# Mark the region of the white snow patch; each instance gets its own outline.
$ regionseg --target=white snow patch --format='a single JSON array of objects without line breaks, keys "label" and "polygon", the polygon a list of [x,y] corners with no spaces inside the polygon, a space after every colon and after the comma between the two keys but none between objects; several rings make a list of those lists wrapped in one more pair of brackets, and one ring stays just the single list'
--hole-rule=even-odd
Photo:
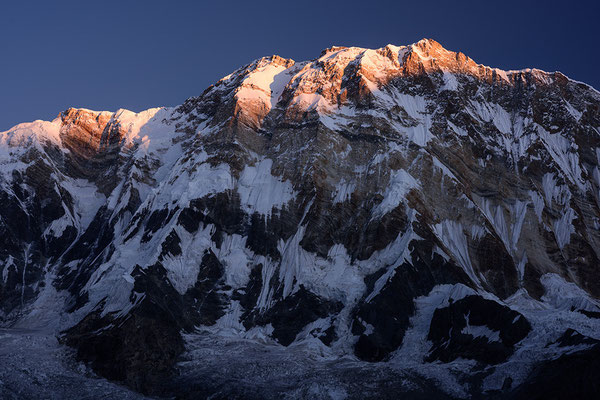
[{"label": "white snow patch", "polygon": [[[394,242],[393,242],[381,251],[374,253],[366,263],[370,264],[371,268],[378,265],[372,259],[378,259],[381,267],[387,267],[387,271],[376,281],[373,287],[373,291],[369,294],[365,300],[366,303],[370,302],[373,298],[379,294],[387,282],[394,276],[396,268],[404,261],[406,261],[409,255],[406,251],[411,240],[413,240],[416,236],[413,231],[411,224],[411,228],[405,232],[398,235]],[[376,270],[380,270],[379,266]]]},{"label": "white snow patch", "polygon": [[3,262],[2,279],[4,283],[6,283],[8,279],[8,275],[10,267],[14,267],[13,268],[17,273],[17,267],[14,262],[12,255],[9,255],[6,261]]},{"label": "white snow patch", "polygon": [[160,187],[154,190],[158,195],[153,201],[154,205],[174,203],[179,203],[182,207],[186,207],[191,200],[200,198],[233,189],[234,187],[234,180],[231,174],[229,165],[224,163],[218,165],[214,167],[207,162],[204,162],[207,156],[205,152],[203,152],[193,160],[196,161],[190,169],[186,169],[185,165],[178,164],[170,172],[169,178],[164,180]]},{"label": "white snow patch", "polygon": [[432,155],[432,159],[433,163],[434,166],[442,171],[443,175],[447,176],[453,180],[457,182],[458,182],[458,180],[454,174],[450,171],[448,167],[441,162],[438,158]]},{"label": "white snow patch", "polygon": [[468,249],[467,237],[466,236],[463,229],[463,225],[459,222],[450,220],[444,220],[443,222],[433,226],[433,231],[438,238],[444,245],[456,261],[463,269],[472,281],[474,283],[480,288],[480,281],[476,274],[472,265]]},{"label": "white snow patch", "polygon": [[68,212],[66,212],[63,216],[57,219],[53,220],[46,230],[45,230],[43,235],[46,236],[61,237],[67,227],[72,226],[73,222]]},{"label": "white snow patch", "polygon": [[561,249],[570,242],[570,238],[573,233],[575,233],[575,228],[573,225],[572,221],[577,218],[577,217],[574,211],[571,207],[566,207],[563,211],[561,218],[554,221],[553,228],[557,243],[560,249]]},{"label": "white snow patch", "polygon": [[241,102],[250,101],[259,101],[265,104],[268,109],[274,108],[278,102],[286,86],[289,82],[295,70],[294,66],[287,69],[282,65],[269,64],[261,66],[250,72],[244,79],[238,88],[235,94],[236,99]]},{"label": "white snow patch", "polygon": [[[167,277],[175,289],[181,294],[183,294],[196,283],[200,267],[200,261],[203,257],[205,252],[212,245],[211,236],[214,231],[214,226],[210,225],[206,226],[201,225],[199,230],[192,235],[179,226],[175,226],[174,229],[180,239],[181,254],[175,256],[168,254],[164,256],[162,263],[167,272]],[[165,229],[166,233],[171,230]]]},{"label": "white snow patch", "polygon": [[311,111],[316,110],[320,114],[328,114],[332,112],[335,107],[330,103],[321,95],[317,93],[300,93],[293,99],[289,106],[291,108],[298,108],[303,111]]},{"label": "white snow patch", "polygon": [[474,223],[471,227],[471,238],[474,240],[478,240],[482,238],[487,231],[485,227],[475,224]]},{"label": "white snow patch", "polygon": [[568,101],[564,100],[564,103],[565,107],[570,114],[579,122],[583,114],[583,113],[574,108]]},{"label": "white snow patch", "polygon": [[468,133],[464,129],[459,127],[453,123],[449,120],[446,121],[449,128],[458,135],[464,137],[468,136]]},{"label": "white snow patch", "polygon": [[433,344],[427,340],[426,332],[428,332],[435,308],[448,306],[448,299],[458,300],[470,295],[477,294],[474,290],[461,284],[454,285],[436,285],[429,294],[415,298],[416,311],[410,320],[410,324],[404,336],[401,348],[393,353],[388,365],[402,370],[407,369],[417,371],[422,375],[437,382],[446,392],[455,397],[462,398],[468,398],[468,388],[459,382],[458,376],[462,372],[468,370],[477,364],[473,361],[460,359],[448,364],[423,362]]},{"label": "white snow patch", "polygon": [[273,163],[272,159],[263,159],[256,162],[254,166],[246,166],[240,175],[237,188],[241,201],[242,205],[246,211],[250,213],[257,212],[266,216],[270,216],[273,208],[280,208],[294,198],[295,194],[291,182],[287,180],[284,181],[279,178],[272,175],[271,170]]},{"label": "white snow patch", "polygon": [[539,136],[546,149],[562,173],[584,193],[586,190],[586,183],[583,178],[578,152],[576,150],[576,144],[572,143],[570,140],[559,133],[551,134],[539,125],[537,127]]},{"label": "white snow patch", "polygon": [[459,85],[458,81],[455,75],[447,71],[443,71],[443,79],[444,83],[441,88],[441,90],[444,90],[455,91],[458,89]]},{"label": "white snow patch", "polygon": [[217,258],[224,264],[225,270],[226,283],[235,289],[245,286],[249,282],[250,266],[250,260],[253,255],[246,247],[247,237],[235,234],[225,236],[219,249],[214,249]]},{"label": "white snow patch", "polygon": [[279,276],[280,280],[284,283],[283,296],[286,297],[298,288],[302,284],[308,289],[325,298],[338,300],[347,303],[353,302],[361,296],[365,288],[362,274],[358,268],[351,264],[350,257],[343,245],[337,244],[331,247],[325,260],[320,257],[303,249],[300,245],[306,227],[301,226],[295,235],[286,242],[280,240],[278,247],[281,257]]},{"label": "white snow patch", "polygon": [[62,180],[61,185],[70,192],[75,203],[74,208],[75,214],[78,218],[79,224],[81,231],[85,230],[89,225],[95,216],[99,208],[106,203],[106,197],[98,191],[98,188],[92,183],[84,179],[71,179],[70,178]]},{"label": "white snow patch", "polygon": [[531,191],[527,192],[529,193],[531,199],[534,206],[535,213],[538,219],[538,222],[542,223],[542,214],[544,207],[544,200],[543,198],[538,192],[529,190]]},{"label": "white snow patch", "polygon": [[394,209],[405,200],[406,196],[411,189],[419,188],[420,186],[416,179],[412,177],[409,173],[402,169],[397,170],[393,170],[390,174],[388,185],[383,195],[384,197],[380,204],[374,209],[374,215],[381,216],[386,214]]},{"label": "white snow patch", "polygon": [[238,300],[232,300],[225,311],[225,314],[216,321],[215,325],[208,327],[201,327],[200,330],[208,330],[212,332],[217,333],[221,336],[226,337],[238,337],[247,330],[240,321],[240,317],[241,317],[243,309]]},{"label": "white snow patch", "polygon": [[462,329],[461,333],[471,335],[475,338],[480,337],[486,338],[490,342],[500,342],[500,332],[489,329],[487,326],[474,325],[470,325],[469,315],[465,315],[466,322],[466,326]]},{"label": "white snow patch", "polygon": [[354,191],[356,187],[356,182],[347,182],[343,177],[342,180],[337,184],[334,192],[333,193],[333,204],[341,203],[350,200],[351,196]]},{"label": "white snow patch", "polygon": [[568,282],[563,278],[557,274],[551,273],[546,273],[539,279],[545,289],[545,293],[542,297],[543,301],[551,305],[557,309],[570,311],[572,308],[590,311],[600,311],[600,302],[592,298],[588,293],[572,282]]}]

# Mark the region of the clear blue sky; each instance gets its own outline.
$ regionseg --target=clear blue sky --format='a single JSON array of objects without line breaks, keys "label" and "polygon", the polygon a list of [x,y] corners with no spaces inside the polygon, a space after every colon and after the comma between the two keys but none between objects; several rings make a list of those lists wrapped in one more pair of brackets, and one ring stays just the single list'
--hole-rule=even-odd
[{"label": "clear blue sky", "polygon": [[61,111],[72,106],[103,110],[126,108],[137,111],[156,106],[180,104],[188,97],[200,94],[206,87],[235,69],[261,56],[275,54],[299,60],[316,58],[321,50],[332,45],[351,45],[374,48],[389,44],[410,44],[424,37],[433,38],[450,50],[462,51],[479,63],[506,69],[533,67],[551,71],[559,70],[571,77],[600,88],[600,29],[600,6],[598,1],[438,1],[352,1],[216,1],[35,1],[2,1],[0,10],[0,132],[18,123],[38,119],[52,119]]}]

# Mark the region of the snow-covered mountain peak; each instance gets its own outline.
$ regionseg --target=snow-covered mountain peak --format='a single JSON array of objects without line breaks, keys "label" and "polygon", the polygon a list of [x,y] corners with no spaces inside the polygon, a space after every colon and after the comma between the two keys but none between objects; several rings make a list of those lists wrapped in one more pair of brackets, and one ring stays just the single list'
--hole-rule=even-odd
[{"label": "snow-covered mountain peak", "polygon": [[125,146],[132,145],[138,136],[142,127],[163,108],[153,108],[137,113],[124,109],[120,109],[115,112],[101,111],[99,112],[81,108],[70,108],[58,115],[61,123],[60,132],[60,137],[64,146],[68,149],[83,157],[88,158],[96,155],[111,148],[115,149]]},{"label": "snow-covered mountain peak", "polygon": [[98,152],[111,141],[123,145],[130,144],[137,139],[143,126],[156,116],[160,111],[164,111],[161,118],[169,118],[171,111],[162,107],[148,109],[138,113],[124,109],[120,109],[114,112],[106,111],[96,111],[84,108],[76,108],[72,107],[62,112],[52,121],[37,121],[19,124],[4,132],[0,132],[0,139],[5,147],[27,147],[27,142],[44,144],[49,142],[62,148],[68,150],[77,143],[81,147],[77,150],[88,151],[88,157]]},{"label": "snow-covered mountain peak", "polygon": [[284,117],[292,121],[304,118],[306,113],[315,112],[320,115],[327,115],[337,112],[343,107],[364,107],[375,102],[388,104],[395,87],[411,84],[413,79],[425,79],[438,90],[460,90],[461,86],[470,82],[513,86],[518,83],[550,85],[558,73],[547,73],[538,70],[504,71],[479,64],[461,52],[449,51],[434,39],[424,39],[407,46],[388,45],[378,49],[369,49],[357,47],[333,46],[322,51],[318,58],[304,62],[297,62],[277,56],[263,57],[225,77],[205,91],[201,96],[190,99],[180,111],[195,109],[201,121],[216,112],[230,114],[233,126],[260,129],[267,116],[278,118],[281,114],[274,111],[279,108],[284,111]]},{"label": "snow-covered mountain peak", "polygon": [[[237,70],[177,108],[106,112],[69,108],[53,121],[21,124],[0,136],[0,323],[67,330],[64,337],[100,373],[137,385],[150,369],[170,370],[185,347],[181,332],[245,341],[261,347],[266,343],[310,349],[331,360],[353,354],[357,359],[417,368],[462,392],[501,389],[506,381],[521,384],[530,366],[564,353],[557,344],[575,340],[569,329],[578,328],[583,344],[600,339],[600,134],[599,93],[558,73],[528,70],[506,72],[479,65],[463,54],[449,51],[431,39],[406,46],[388,45],[379,49],[333,46],[311,61],[299,62],[275,56],[261,58]],[[482,388],[461,384],[482,371],[478,363],[491,366]],[[126,342],[120,350],[97,353]]]}]

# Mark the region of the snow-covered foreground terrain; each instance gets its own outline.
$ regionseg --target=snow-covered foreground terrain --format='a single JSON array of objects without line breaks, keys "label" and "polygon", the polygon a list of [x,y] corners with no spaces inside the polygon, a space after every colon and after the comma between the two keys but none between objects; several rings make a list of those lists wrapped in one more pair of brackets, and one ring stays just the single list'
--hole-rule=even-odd
[{"label": "snow-covered foreground terrain", "polygon": [[362,362],[354,357],[337,358],[331,355],[328,348],[316,341],[284,347],[276,344],[208,334],[186,335],[188,349],[178,367],[179,376],[175,381],[181,390],[178,394],[192,398],[199,395],[210,395],[220,398],[281,399],[340,399],[391,398],[422,399],[433,398],[451,398],[439,389],[439,383],[425,378],[413,370],[398,368],[391,364],[378,364]]},{"label": "snow-covered foreground terrain", "polygon": [[[429,393],[444,397],[443,393],[430,389],[435,385],[415,374],[388,367],[361,362],[352,357],[340,359],[326,355],[328,349],[324,346],[320,349],[302,345],[286,348],[277,344],[221,337],[205,333],[187,335],[188,350],[178,365],[179,376],[167,385],[167,390],[185,398],[236,398],[277,399],[284,398],[343,399],[376,396],[384,390],[406,394],[406,398],[425,399]],[[0,399],[143,399],[147,398],[122,386],[99,377],[84,364],[75,361],[74,351],[58,342],[54,335],[37,331],[18,329],[0,329]]]},{"label": "snow-covered foreground terrain", "polygon": [[83,364],[75,361],[74,353],[70,348],[59,344],[55,336],[48,333],[18,329],[0,329],[0,399],[6,400],[39,399],[115,399],[139,400],[147,398],[127,388],[99,377]]},{"label": "snow-covered foreground terrain", "polygon": [[[449,363],[424,363],[432,344],[426,336],[434,311],[438,308],[476,292],[462,285],[444,285],[434,288],[430,294],[416,299],[417,310],[406,333],[402,347],[394,353],[388,361],[380,363],[369,363],[326,346],[319,339],[310,339],[284,347],[260,332],[248,332],[244,338],[223,330],[208,329],[203,332],[185,335],[186,351],[177,365],[176,392],[181,395],[211,394],[225,398],[240,396],[244,398],[340,399],[387,398],[434,398],[471,398],[479,393],[489,395],[510,396],[510,391],[524,382],[538,362],[589,349],[600,341],[600,319],[569,311],[574,302],[582,299],[569,298],[562,283],[558,280],[554,282],[545,303],[537,302],[519,292],[506,302],[524,314],[534,327],[534,331],[517,346],[513,357],[501,364],[485,367],[472,360],[459,358]],[[477,337],[484,337],[491,342],[499,342],[498,333],[481,326],[467,326],[463,331]],[[559,345],[558,341],[566,330],[574,327],[589,340],[587,343],[572,343]]]},{"label": "snow-covered foreground terrain", "polygon": [[[435,310],[474,294],[474,290],[462,285],[443,285],[435,287],[428,295],[415,299],[417,309],[411,320],[402,345],[386,362],[374,363],[362,361],[353,355],[343,353],[343,349],[329,347],[317,338],[309,338],[284,347],[269,337],[267,331],[256,329],[241,334],[226,315],[213,327],[199,329],[184,336],[186,350],[178,359],[173,376],[159,384],[161,396],[168,398],[257,399],[388,399],[472,398],[479,393],[487,395],[510,396],[510,390],[523,383],[539,361],[558,359],[562,355],[589,350],[600,341],[600,318],[592,318],[570,309],[575,306],[588,307],[595,301],[585,296],[573,297],[575,290],[558,278],[550,276],[544,280],[547,286],[544,302],[535,301],[520,291],[504,302],[523,314],[535,329],[516,346],[514,355],[504,363],[486,367],[472,360],[459,358],[451,362],[424,363],[432,344],[426,335]],[[140,399],[147,398],[98,376],[85,363],[75,361],[75,351],[60,343],[50,330],[0,329],[0,399]],[[467,325],[462,331],[476,337],[484,337],[490,342],[500,342],[499,333],[482,326]],[[566,330],[576,327],[586,340],[561,343],[561,337]]]},{"label": "snow-covered foreground terrain", "polygon": [[[408,399],[426,399],[433,394],[438,398],[450,398],[433,388],[436,384],[413,373],[383,365],[379,366],[359,361],[353,358],[340,359],[329,357],[321,350],[301,345],[286,348],[274,343],[267,344],[254,341],[220,337],[209,334],[195,334],[186,336],[189,349],[178,365],[178,376],[171,382],[165,382],[166,390],[180,398],[199,398],[298,399],[302,398],[323,399],[380,398],[382,391],[397,394],[401,393]],[[75,361],[74,351],[58,342],[52,334],[18,329],[0,329],[0,399],[128,399],[135,400],[148,398],[125,387],[99,377],[83,363]]]}]

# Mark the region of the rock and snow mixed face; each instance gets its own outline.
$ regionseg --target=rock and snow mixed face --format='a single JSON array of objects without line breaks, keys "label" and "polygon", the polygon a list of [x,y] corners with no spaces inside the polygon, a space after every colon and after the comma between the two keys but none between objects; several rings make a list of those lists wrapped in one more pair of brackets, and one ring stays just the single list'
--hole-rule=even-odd
[{"label": "rock and snow mixed face", "polygon": [[[0,238],[0,313],[3,323],[65,331],[64,341],[78,348],[100,373],[136,384],[149,372],[138,362],[127,374],[113,365],[131,365],[135,344],[99,360],[89,346],[120,338],[144,338],[141,360],[153,359],[166,372],[184,348],[180,332],[203,332],[224,337],[317,347],[334,358],[350,354],[367,361],[393,360],[399,367],[420,365],[426,378],[450,380],[447,364],[432,366],[433,360],[475,368],[474,363],[500,364],[486,383],[492,390],[502,375],[521,383],[534,363],[552,356],[550,351],[540,351],[571,327],[597,340],[600,289],[600,93],[561,74],[536,70],[504,71],[479,65],[465,55],[448,51],[432,40],[424,40],[409,46],[374,49],[332,47],[310,62],[296,62],[276,56],[262,58],[238,70],[175,109],[159,108],[138,113],[122,110],[112,113],[70,108],[52,122],[37,121],[0,133]],[[561,323],[548,331],[550,313],[561,313]],[[455,395],[465,390],[455,379],[451,384]],[[492,310],[502,317],[500,323],[485,316]],[[517,359],[522,368],[512,374],[509,369]],[[524,354],[540,353],[525,364]],[[458,330],[446,332],[448,323]]]}]

